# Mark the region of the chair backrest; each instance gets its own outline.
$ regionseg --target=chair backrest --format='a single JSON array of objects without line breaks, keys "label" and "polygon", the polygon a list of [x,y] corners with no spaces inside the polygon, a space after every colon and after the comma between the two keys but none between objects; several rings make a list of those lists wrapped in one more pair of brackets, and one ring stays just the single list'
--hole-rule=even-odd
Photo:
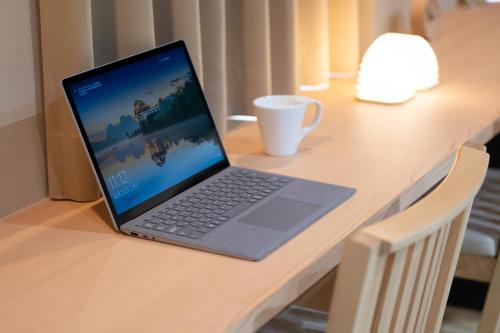
[{"label": "chair backrest", "polygon": [[443,182],[427,196],[409,208],[377,224],[371,225],[356,232],[346,242],[333,295],[328,332],[340,333],[349,332],[421,332],[430,333],[439,331],[458,257],[470,211],[471,204],[483,181],[487,169],[489,157],[483,146],[470,143],[466,143],[459,148],[453,168]]}]

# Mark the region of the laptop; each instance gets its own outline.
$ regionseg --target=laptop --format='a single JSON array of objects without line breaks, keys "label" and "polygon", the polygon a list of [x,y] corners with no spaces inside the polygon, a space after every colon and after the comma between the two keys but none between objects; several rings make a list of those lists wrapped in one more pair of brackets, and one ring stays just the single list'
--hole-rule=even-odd
[{"label": "laptop", "polygon": [[183,41],[177,41],[64,79],[62,85],[116,230],[128,235],[251,260],[260,260],[319,218],[354,194],[355,189],[243,168],[230,165],[185,45]]}]

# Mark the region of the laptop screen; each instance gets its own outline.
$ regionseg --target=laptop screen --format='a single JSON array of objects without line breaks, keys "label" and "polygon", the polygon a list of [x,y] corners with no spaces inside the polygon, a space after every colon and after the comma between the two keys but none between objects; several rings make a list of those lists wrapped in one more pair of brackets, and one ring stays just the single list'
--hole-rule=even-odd
[{"label": "laptop screen", "polygon": [[[192,178],[197,175],[198,182],[204,179],[204,172],[215,166],[228,165],[227,160],[204,97],[183,43],[177,42],[94,70],[66,79],[63,83],[86,145],[110,204],[116,215],[128,212],[153,198],[158,200],[137,210],[129,218],[140,214],[197,182]],[[176,191],[165,193],[174,187]]]}]

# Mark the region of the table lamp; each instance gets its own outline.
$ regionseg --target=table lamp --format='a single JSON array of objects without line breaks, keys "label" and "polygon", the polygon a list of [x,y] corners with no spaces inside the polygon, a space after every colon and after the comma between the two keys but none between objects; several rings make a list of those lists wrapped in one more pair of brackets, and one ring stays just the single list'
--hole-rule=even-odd
[{"label": "table lamp", "polygon": [[356,96],[359,100],[391,104],[402,103],[414,97],[417,91],[430,89],[439,83],[439,70],[436,56],[430,44],[423,38],[416,35],[396,33],[387,33],[380,36],[372,43],[363,56],[357,80]]}]

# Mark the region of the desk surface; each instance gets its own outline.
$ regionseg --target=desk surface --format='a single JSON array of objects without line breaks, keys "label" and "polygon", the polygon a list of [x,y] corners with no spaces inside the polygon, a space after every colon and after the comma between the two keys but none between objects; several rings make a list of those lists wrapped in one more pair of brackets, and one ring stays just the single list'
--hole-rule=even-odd
[{"label": "desk surface", "polygon": [[333,81],[330,91],[312,94],[326,104],[325,116],[318,129],[305,139],[297,156],[274,159],[263,154],[256,127],[252,125],[239,128],[224,138],[232,164],[356,187],[358,191],[352,198],[260,262],[251,262],[116,234],[110,227],[103,201],[88,204],[44,201],[0,221],[0,331],[100,332],[105,331],[189,332],[252,331],[273,316],[339,263],[340,243],[357,228],[404,207],[438,181],[447,171],[453,154],[458,145],[472,138],[484,143],[499,131],[500,103],[500,25],[496,23],[500,14],[500,6],[458,11],[445,17],[442,36],[433,43],[441,65],[441,85],[430,92],[419,94],[415,100],[403,105],[390,107],[353,101],[354,80]]}]

